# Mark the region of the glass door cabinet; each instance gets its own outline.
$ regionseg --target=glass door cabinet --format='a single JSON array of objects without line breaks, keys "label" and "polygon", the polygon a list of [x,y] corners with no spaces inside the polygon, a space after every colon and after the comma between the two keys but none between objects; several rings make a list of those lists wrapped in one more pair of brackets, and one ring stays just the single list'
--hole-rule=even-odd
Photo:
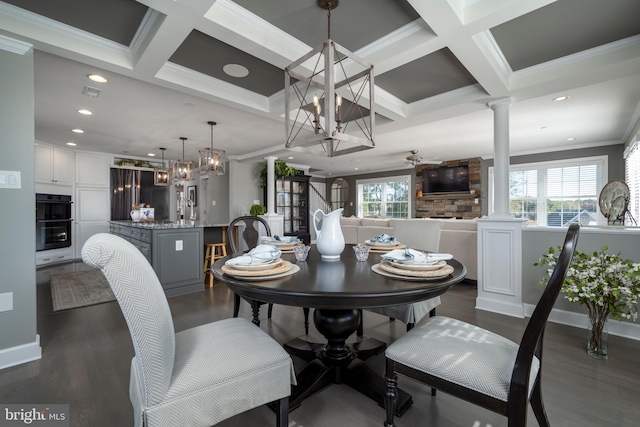
[{"label": "glass door cabinet", "polygon": [[284,234],[287,236],[296,236],[308,245],[310,241],[309,216],[309,176],[299,175],[276,179],[275,193],[276,199],[275,203],[276,209],[276,213],[284,216]]}]

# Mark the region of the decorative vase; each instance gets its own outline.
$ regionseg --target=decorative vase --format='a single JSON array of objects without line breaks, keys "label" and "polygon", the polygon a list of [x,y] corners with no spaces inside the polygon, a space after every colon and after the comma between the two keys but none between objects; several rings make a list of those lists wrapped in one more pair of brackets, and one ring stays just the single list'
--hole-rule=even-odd
[{"label": "decorative vase", "polygon": [[608,337],[607,326],[607,320],[608,314],[603,315],[596,310],[589,315],[590,321],[590,327],[588,331],[588,336],[587,351],[590,356],[600,359],[608,359],[607,339]]}]

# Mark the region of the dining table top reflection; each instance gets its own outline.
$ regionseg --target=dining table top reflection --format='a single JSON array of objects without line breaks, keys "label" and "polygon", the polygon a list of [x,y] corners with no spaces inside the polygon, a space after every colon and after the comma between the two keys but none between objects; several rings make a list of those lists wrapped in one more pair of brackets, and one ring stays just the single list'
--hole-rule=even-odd
[{"label": "dining table top reflection", "polygon": [[[347,339],[354,334],[361,320],[361,309],[409,304],[439,296],[464,279],[467,269],[455,259],[448,260],[447,264],[453,268],[452,272],[444,276],[424,277],[409,276],[405,277],[387,273],[378,269],[382,253],[371,252],[367,260],[358,262],[351,244],[346,246],[339,259],[331,260],[323,259],[313,245],[305,261],[297,261],[293,253],[282,252],[281,259],[294,264],[289,272],[272,277],[240,276],[226,274],[223,270],[226,261],[241,254],[235,254],[216,261],[212,268],[216,280],[224,282],[232,291],[249,300],[307,308],[314,308],[313,320],[317,330],[327,339],[322,343],[313,342],[306,336],[289,341],[283,345],[290,353],[300,357],[308,363],[297,375],[298,384],[293,386],[289,409],[294,410],[305,399],[331,383],[345,383],[375,400],[382,406],[385,387],[384,379],[365,364],[364,360],[385,350],[386,344],[378,340],[361,337],[356,342],[346,343]],[[412,403],[411,396],[401,390],[397,412],[401,416]]]}]

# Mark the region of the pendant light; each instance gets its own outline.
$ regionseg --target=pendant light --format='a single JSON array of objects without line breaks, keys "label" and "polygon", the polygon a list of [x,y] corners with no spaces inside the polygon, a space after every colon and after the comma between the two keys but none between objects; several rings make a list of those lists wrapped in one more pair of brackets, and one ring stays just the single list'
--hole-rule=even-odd
[{"label": "pendant light", "polygon": [[213,121],[208,121],[207,124],[209,124],[211,128],[211,145],[210,147],[199,150],[199,173],[202,174],[212,176],[225,175],[225,165],[226,159],[224,150],[217,150],[213,148],[213,128],[217,123]]},{"label": "pendant light", "polygon": [[162,147],[158,148],[162,151],[162,160],[161,167],[154,168],[154,186],[170,186],[170,179],[171,175],[170,170],[166,168],[164,157],[164,153],[167,148]]},{"label": "pendant light", "polygon": [[172,166],[172,170],[173,182],[176,183],[183,181],[189,181],[192,179],[191,174],[192,162],[184,160],[184,143],[188,138],[184,137],[180,137],[180,140],[182,140],[183,149],[182,160],[177,160],[173,161]]}]

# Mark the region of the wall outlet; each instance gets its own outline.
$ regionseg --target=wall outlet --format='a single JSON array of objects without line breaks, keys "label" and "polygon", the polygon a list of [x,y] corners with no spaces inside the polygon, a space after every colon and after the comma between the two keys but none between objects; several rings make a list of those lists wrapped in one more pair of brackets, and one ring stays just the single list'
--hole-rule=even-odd
[{"label": "wall outlet", "polygon": [[181,240],[177,240],[175,243],[175,250],[178,251],[182,251],[183,249],[183,241]]},{"label": "wall outlet", "polygon": [[212,206],[216,206],[216,201],[214,200],[212,200]]},{"label": "wall outlet", "polygon": [[475,204],[478,204],[479,202],[479,198],[475,198],[474,201]]},{"label": "wall outlet", "polygon": [[260,200],[253,200],[253,204],[261,204]]},{"label": "wall outlet", "polygon": [[0,294],[0,312],[9,311],[13,310],[13,293],[11,292],[7,292],[9,293],[4,293]]}]

